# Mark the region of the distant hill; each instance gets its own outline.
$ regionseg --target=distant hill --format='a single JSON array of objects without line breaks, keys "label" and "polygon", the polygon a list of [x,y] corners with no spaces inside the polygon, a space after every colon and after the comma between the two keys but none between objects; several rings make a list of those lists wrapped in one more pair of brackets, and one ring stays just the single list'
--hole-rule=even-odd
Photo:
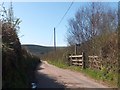
[{"label": "distant hill", "polygon": [[[27,45],[23,45],[21,46],[27,49],[27,50],[34,54],[38,56],[40,56],[44,54],[48,53],[54,50],[54,47],[49,46],[51,47],[47,46],[45,46],[35,45],[25,44]],[[57,49],[64,49],[66,47],[57,47]]]}]

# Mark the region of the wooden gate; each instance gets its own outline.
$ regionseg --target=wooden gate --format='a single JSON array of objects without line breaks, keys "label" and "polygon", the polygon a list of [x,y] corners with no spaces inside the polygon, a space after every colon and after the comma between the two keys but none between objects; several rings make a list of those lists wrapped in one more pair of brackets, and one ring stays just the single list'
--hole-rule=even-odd
[{"label": "wooden gate", "polygon": [[69,58],[69,63],[70,65],[81,66],[83,69],[84,67],[84,57],[82,52],[82,55],[70,55]]},{"label": "wooden gate", "polygon": [[101,60],[98,56],[88,56],[89,62],[89,68],[93,69],[97,69],[101,70],[102,65]]}]

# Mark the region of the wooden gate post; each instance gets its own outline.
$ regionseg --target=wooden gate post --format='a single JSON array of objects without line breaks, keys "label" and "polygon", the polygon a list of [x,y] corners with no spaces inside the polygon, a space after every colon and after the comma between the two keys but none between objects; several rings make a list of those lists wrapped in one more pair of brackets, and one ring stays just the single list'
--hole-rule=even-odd
[{"label": "wooden gate post", "polygon": [[86,67],[85,56],[85,54],[86,53],[82,52],[82,57],[83,63],[82,68],[85,69]]},{"label": "wooden gate post", "polygon": [[73,55],[69,54],[69,59],[68,57],[69,65],[70,67],[72,64],[72,56]]}]

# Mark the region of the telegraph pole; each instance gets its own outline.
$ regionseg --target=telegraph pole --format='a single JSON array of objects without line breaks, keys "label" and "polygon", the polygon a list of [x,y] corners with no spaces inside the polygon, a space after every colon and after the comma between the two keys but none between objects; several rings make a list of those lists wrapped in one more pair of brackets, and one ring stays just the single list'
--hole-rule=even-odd
[{"label": "telegraph pole", "polygon": [[54,49],[56,52],[56,37],[55,26],[54,29]]}]

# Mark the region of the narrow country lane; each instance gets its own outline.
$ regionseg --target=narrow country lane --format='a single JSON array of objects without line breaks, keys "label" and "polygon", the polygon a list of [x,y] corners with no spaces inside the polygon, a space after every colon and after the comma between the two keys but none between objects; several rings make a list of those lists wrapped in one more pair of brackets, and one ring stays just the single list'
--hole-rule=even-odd
[{"label": "narrow country lane", "polygon": [[96,81],[92,79],[87,77],[79,72],[75,72],[70,70],[62,69],[55,66],[49,64],[45,61],[43,61],[41,65],[39,65],[36,75],[37,85],[38,88],[64,88],[62,87],[69,88],[108,88],[108,87],[96,82],[94,82]]}]

